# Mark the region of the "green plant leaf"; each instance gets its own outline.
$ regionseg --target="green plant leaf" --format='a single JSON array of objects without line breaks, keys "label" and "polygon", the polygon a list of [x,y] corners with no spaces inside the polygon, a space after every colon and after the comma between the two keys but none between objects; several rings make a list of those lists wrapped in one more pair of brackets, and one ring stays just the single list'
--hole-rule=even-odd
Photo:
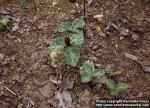
[{"label": "green plant leaf", "polygon": [[117,96],[119,93],[118,89],[113,89],[111,90],[110,91],[110,95],[115,96]]},{"label": "green plant leaf", "polygon": [[9,21],[8,17],[3,17],[1,21],[0,19],[0,24],[2,28],[7,28]]},{"label": "green plant leaf", "polygon": [[91,62],[88,62],[84,63],[82,67],[81,78],[81,82],[85,83],[89,82],[93,80],[93,78],[100,77],[104,76],[105,74],[105,72],[104,71],[99,69],[95,69],[93,63]]},{"label": "green plant leaf", "polygon": [[72,28],[72,24],[68,22],[63,22],[59,24],[57,28],[58,33],[59,32],[63,32],[69,29],[70,28]]},{"label": "green plant leaf", "polygon": [[112,96],[116,96],[117,95],[122,91],[127,91],[128,90],[130,86],[128,84],[124,83],[119,83],[115,86],[117,87],[113,89],[110,89],[110,93]]},{"label": "green plant leaf", "polygon": [[83,44],[84,40],[84,36],[82,31],[77,32],[79,33],[72,33],[72,35],[70,37],[70,41],[71,45],[79,46]]},{"label": "green plant leaf", "polygon": [[75,22],[71,25],[75,27],[74,28],[78,29],[82,29],[85,25],[85,21],[82,19],[77,22]]},{"label": "green plant leaf", "polygon": [[95,77],[101,77],[105,75],[105,71],[101,69],[95,69],[95,70],[92,76]]},{"label": "green plant leaf", "polygon": [[116,86],[119,92],[122,91],[127,91],[130,87],[128,84],[124,83],[118,83],[117,86]]},{"label": "green plant leaf", "polygon": [[88,75],[82,75],[81,78],[81,82],[83,83],[87,83],[91,81],[92,80],[92,76]]},{"label": "green plant leaf", "polygon": [[51,52],[56,52],[63,49],[65,45],[64,40],[64,38],[63,37],[59,37],[55,39],[54,39],[52,43],[49,48],[50,48]]},{"label": "green plant leaf", "polygon": [[94,67],[93,67],[89,64],[84,63],[82,67],[82,69],[84,73],[83,75],[85,75],[92,76],[94,69]]},{"label": "green plant leaf", "polygon": [[82,19],[77,22],[69,23],[71,22],[63,22],[58,25],[57,30],[59,32],[65,32],[63,31],[69,30],[73,32],[78,33],[79,31],[79,29],[83,28],[85,25],[85,23],[83,19]]},{"label": "green plant leaf", "polygon": [[80,58],[80,50],[74,47],[67,47],[69,48],[65,48],[63,51],[62,57],[64,61],[68,64],[72,66],[76,66]]},{"label": "green plant leaf", "polygon": [[106,82],[106,85],[108,89],[113,90],[116,88],[116,85],[114,81],[110,79],[109,78]]},{"label": "green plant leaf", "polygon": [[92,81],[93,76],[92,76],[94,69],[95,68],[91,65],[86,63],[84,63],[82,67],[83,74],[82,72],[81,77],[81,82],[83,83],[87,83],[91,81]]}]

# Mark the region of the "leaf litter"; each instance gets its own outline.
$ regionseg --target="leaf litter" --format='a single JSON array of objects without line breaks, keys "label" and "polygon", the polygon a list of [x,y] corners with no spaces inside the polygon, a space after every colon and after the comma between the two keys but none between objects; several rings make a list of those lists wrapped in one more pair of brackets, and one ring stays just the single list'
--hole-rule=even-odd
[{"label": "leaf litter", "polygon": [[149,74],[150,70],[150,65],[145,65],[144,62],[139,61],[139,58],[134,55],[127,53],[125,53],[125,56],[135,62],[141,67],[144,72],[148,72]]}]

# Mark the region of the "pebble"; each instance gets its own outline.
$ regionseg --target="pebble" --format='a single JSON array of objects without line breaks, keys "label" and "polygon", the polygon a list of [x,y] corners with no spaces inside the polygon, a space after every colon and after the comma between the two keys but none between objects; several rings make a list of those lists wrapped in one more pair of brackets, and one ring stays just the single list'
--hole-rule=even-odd
[{"label": "pebble", "polygon": [[100,47],[98,45],[94,45],[92,49],[95,51]]},{"label": "pebble", "polygon": [[132,34],[132,39],[135,41],[137,41],[139,37],[139,35],[135,33]]},{"label": "pebble", "polygon": [[130,34],[128,29],[124,28],[123,27],[120,31],[120,35],[125,36],[129,36]]}]

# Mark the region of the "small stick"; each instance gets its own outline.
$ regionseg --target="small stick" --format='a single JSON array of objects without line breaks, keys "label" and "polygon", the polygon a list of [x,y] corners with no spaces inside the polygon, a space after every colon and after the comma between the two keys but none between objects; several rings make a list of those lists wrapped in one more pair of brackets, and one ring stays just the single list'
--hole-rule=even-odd
[{"label": "small stick", "polygon": [[85,0],[84,1],[84,19],[86,15],[86,8],[85,3],[86,5]]},{"label": "small stick", "polygon": [[12,94],[16,96],[18,95],[15,93],[7,87],[5,86],[4,88],[10,92]]}]

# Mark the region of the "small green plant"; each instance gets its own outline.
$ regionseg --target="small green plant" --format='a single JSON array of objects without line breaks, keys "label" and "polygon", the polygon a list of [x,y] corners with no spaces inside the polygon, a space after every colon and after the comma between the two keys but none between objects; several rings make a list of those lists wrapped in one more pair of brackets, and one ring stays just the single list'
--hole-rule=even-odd
[{"label": "small green plant", "polygon": [[[76,66],[80,58],[80,51],[79,47],[83,44],[84,40],[83,30],[82,30],[85,25],[85,23],[83,19],[82,20],[74,22],[70,23],[72,22],[62,22],[62,23],[58,25],[57,31],[61,33],[65,32],[65,35],[68,35],[66,36],[60,36],[53,40],[53,41],[49,48],[50,48],[51,53],[59,54],[64,61],[68,64],[72,66]],[[54,59],[53,58],[54,57],[51,57],[53,63],[57,63],[54,61],[58,61]]]},{"label": "small green plant", "polygon": [[105,75],[105,74],[104,70],[95,68],[93,64],[94,63],[87,61],[89,62],[84,63],[81,70],[81,82],[86,83],[90,82],[91,81],[95,78],[97,77],[101,77]]},{"label": "small green plant", "polygon": [[[80,58],[80,48],[83,43],[84,43],[84,39],[83,30],[82,30],[85,25],[85,24],[84,20],[78,20],[80,21],[70,22],[63,22],[57,26],[57,32],[61,33],[62,36],[59,36],[53,40],[49,47],[51,54],[50,54],[52,61],[52,65],[56,67],[59,65],[60,67],[59,63],[63,63],[60,61],[63,61],[69,65],[74,66],[76,66]],[[113,80],[109,79],[107,79],[107,76],[104,70],[102,69],[95,68],[93,62],[87,61],[82,65],[80,75],[81,73],[81,82],[83,83],[87,83],[92,81],[97,78],[106,77],[106,79],[103,84],[105,84],[110,91],[110,93],[112,96],[116,96],[117,95],[122,91],[127,91],[130,86],[125,83],[120,83],[116,84]],[[121,71],[117,71],[113,73],[108,76],[113,76],[117,75],[121,73]]]},{"label": "small green plant", "polygon": [[0,27],[2,30],[6,30],[8,27],[9,22],[9,18],[7,17],[3,17],[0,21]]},{"label": "small green plant", "polygon": [[107,79],[106,83],[106,87],[110,90],[110,94],[113,96],[119,95],[118,94],[122,91],[127,91],[130,87],[128,84],[124,83],[120,83],[116,84],[113,80],[109,79]]},{"label": "small green plant", "polygon": [[116,84],[113,80],[109,79],[108,80],[105,72],[103,69],[99,69],[95,68],[93,62],[90,62],[88,61],[84,63],[81,69],[81,74],[80,72],[81,76],[81,82],[83,83],[87,83],[95,79],[95,78],[99,78],[98,79],[103,77],[106,76],[106,80],[104,84],[106,85],[106,86],[110,91],[110,95],[115,96],[116,96],[122,91],[126,91],[128,90],[130,86],[128,84],[124,83],[120,83]]}]

